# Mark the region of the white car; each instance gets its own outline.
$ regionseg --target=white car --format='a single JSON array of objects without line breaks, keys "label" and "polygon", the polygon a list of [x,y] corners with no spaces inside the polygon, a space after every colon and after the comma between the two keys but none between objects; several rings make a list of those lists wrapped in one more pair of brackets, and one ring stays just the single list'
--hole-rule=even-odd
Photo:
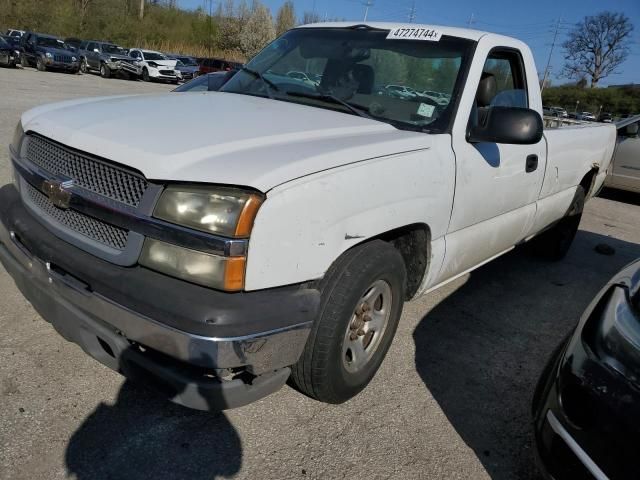
[{"label": "white car", "polygon": [[166,81],[177,84],[182,78],[182,74],[176,67],[177,63],[177,59],[168,59],[165,55],[160,52],[134,48],[129,51],[129,56],[135,59],[137,64],[141,70],[141,77],[144,81],[157,80]]},{"label": "white car", "polygon": [[619,121],[615,124],[618,132],[617,145],[612,164],[605,182],[605,186],[617,189],[640,193],[640,115],[636,115]]},{"label": "white car", "polygon": [[[428,293],[528,241],[536,242],[536,252],[554,260],[565,256],[577,231],[585,203],[602,185],[614,151],[616,131],[614,125],[590,124],[543,130],[541,96],[533,54],[523,41],[492,33],[430,25],[370,23],[370,27],[344,22],[296,27],[265,48],[216,92],[87,98],[40,106],[23,114],[9,151],[15,181],[0,190],[0,261],[38,311],[60,332],[106,366],[171,393],[171,400],[193,408],[209,410],[241,406],[280,389],[288,380],[311,398],[330,403],[343,403],[364,389],[378,370],[394,337],[405,301]],[[434,72],[447,59],[458,59],[443,89],[452,92],[452,108],[440,108],[419,96],[403,98],[377,94],[375,79],[385,75],[415,91],[423,80],[386,66],[418,62],[416,69]],[[273,71],[304,71],[310,65],[324,69],[321,91],[312,86],[289,89],[292,79]],[[505,65],[500,74],[512,79],[509,87],[488,70],[498,60]]]}]

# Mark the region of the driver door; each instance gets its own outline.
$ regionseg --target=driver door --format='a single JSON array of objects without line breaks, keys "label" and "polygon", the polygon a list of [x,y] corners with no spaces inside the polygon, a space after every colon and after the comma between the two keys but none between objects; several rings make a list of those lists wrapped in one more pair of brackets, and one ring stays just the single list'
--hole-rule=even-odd
[{"label": "driver door", "polygon": [[[546,149],[544,137],[537,144],[523,145],[492,143],[471,143],[463,136],[454,132],[453,145],[456,158],[456,185],[453,209],[446,241],[447,257],[440,276],[441,280],[447,279],[471,269],[507,250],[525,238],[532,226],[536,211],[536,203],[542,186],[545,169]],[[528,108],[530,95],[526,79],[525,64],[520,52],[515,49],[495,48],[489,51],[481,73],[481,80],[474,85],[477,91],[467,125],[482,121],[489,108],[499,106]]]}]

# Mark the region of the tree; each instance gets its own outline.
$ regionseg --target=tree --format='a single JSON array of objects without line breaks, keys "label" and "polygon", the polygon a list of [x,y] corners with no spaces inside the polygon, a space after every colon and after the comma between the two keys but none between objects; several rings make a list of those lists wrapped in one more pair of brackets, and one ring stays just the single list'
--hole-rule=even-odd
[{"label": "tree", "polygon": [[277,36],[279,36],[290,29],[296,26],[296,20],[293,2],[291,0],[287,0],[280,8],[278,11],[276,19],[276,32]]},{"label": "tree", "polygon": [[260,51],[264,46],[275,38],[276,34],[271,15],[268,8],[256,1],[253,6],[251,14],[247,22],[243,24],[240,34],[240,48],[245,55],[250,58]]},{"label": "tree", "polygon": [[309,24],[322,22],[321,21],[320,15],[315,12],[308,12],[308,11],[303,14],[302,24]]},{"label": "tree", "polygon": [[586,76],[591,80],[591,88],[595,88],[600,80],[613,73],[626,59],[629,53],[630,35],[633,30],[633,26],[627,16],[623,13],[604,12],[594,16],[588,16],[580,23],[576,24],[573,30],[568,34],[568,38],[563,44],[566,62],[562,73],[569,78],[575,78],[579,79]]}]

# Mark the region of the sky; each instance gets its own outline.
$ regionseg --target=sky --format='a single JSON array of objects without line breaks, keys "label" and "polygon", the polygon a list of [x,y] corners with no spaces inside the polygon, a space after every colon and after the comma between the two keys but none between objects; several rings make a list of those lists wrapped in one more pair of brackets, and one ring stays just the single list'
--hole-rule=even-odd
[{"label": "sky", "polygon": [[[471,21],[471,28],[509,35],[525,41],[533,51],[538,71],[541,77],[548,62],[556,26],[560,22],[555,46],[550,61],[550,79],[555,86],[570,81],[560,76],[564,61],[562,51],[562,44],[572,26],[588,15],[593,15],[605,10],[625,13],[630,19],[635,28],[632,34],[631,52],[626,61],[618,69],[619,73],[610,75],[600,82],[601,87],[612,84],[640,83],[640,0],[556,0],[518,1],[484,0],[480,2],[469,0],[451,0],[447,1],[413,0],[293,0],[297,15],[301,17],[304,11],[314,11],[323,18],[363,21],[367,1],[371,4],[368,10],[368,21],[408,22],[414,3],[415,7],[415,23],[467,27]],[[177,0],[179,6],[189,9],[208,4],[209,0]],[[275,13],[285,0],[261,0]],[[215,8],[219,0],[213,0]]]}]

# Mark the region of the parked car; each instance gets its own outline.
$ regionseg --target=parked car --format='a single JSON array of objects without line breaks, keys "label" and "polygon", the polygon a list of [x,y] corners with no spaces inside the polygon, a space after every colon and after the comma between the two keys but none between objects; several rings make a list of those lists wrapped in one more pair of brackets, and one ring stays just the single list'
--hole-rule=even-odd
[{"label": "parked car", "polygon": [[593,113],[584,111],[585,112],[581,112],[577,113],[575,118],[578,120],[585,121],[596,121],[596,117]]},{"label": "parked car", "polygon": [[384,93],[387,95],[398,98],[402,98],[406,99],[409,98],[413,98],[417,96],[417,92],[413,89],[409,87],[401,85],[386,85]]},{"label": "parked car", "polygon": [[613,121],[613,114],[605,112],[604,112],[602,113],[601,113],[598,119],[599,122],[608,123],[612,123]]},{"label": "parked car", "polygon": [[10,29],[9,28],[6,32],[6,35],[9,36],[19,38],[23,36],[26,32],[22,30]]},{"label": "parked car", "polygon": [[615,276],[598,294],[586,310],[572,334],[554,353],[542,375],[535,392],[533,406],[536,444],[541,468],[548,477],[556,480],[573,479],[626,479],[637,478],[637,442],[640,438],[640,261],[636,261]]},{"label": "parked car", "polygon": [[550,114],[551,115],[556,116],[564,118],[569,118],[569,115],[565,109],[559,106],[551,106],[550,108],[549,106]]},{"label": "parked car", "polygon": [[640,138],[639,134],[640,120],[640,115],[627,118],[616,123],[617,131],[617,145],[611,167],[605,181],[605,186],[617,189],[640,193]]},{"label": "parked car", "polygon": [[213,72],[222,71],[228,71],[240,68],[241,64],[238,63],[216,58],[200,58],[199,61],[200,68],[199,70],[199,74],[209,73]]},{"label": "parked car", "polygon": [[16,64],[19,64],[21,59],[21,52],[22,52],[20,44],[20,38],[15,36],[0,35],[0,39],[1,37],[7,45],[8,44],[12,49]]},{"label": "parked car", "polygon": [[[346,22],[297,27],[268,45],[222,87],[220,94],[170,94],[87,99],[38,107],[22,115],[9,150],[15,181],[0,190],[0,260],[27,298],[52,325],[102,363],[136,380],[156,386],[174,401],[193,408],[212,410],[241,406],[280,389],[288,379],[298,390],[320,401],[340,404],[362,391],[377,372],[394,337],[405,300],[430,292],[531,239],[538,253],[552,259],[561,259],[572,245],[585,203],[601,187],[615,147],[615,127],[605,124],[543,130],[541,100],[533,54],[519,39],[469,29],[376,23],[367,28]],[[387,66],[411,62],[419,70],[435,70],[445,59],[457,66],[443,87],[452,92],[453,108],[441,108],[424,97],[406,99],[374,94],[375,80]],[[323,93],[276,72],[305,71],[310,64],[323,66]],[[397,83],[415,89],[422,80],[397,71]],[[499,60],[510,87],[487,70]],[[371,58],[386,58],[388,63],[366,61]]]},{"label": "parked car", "polygon": [[198,76],[190,81],[187,82],[172,90],[174,92],[186,92],[191,91],[195,92],[210,91],[217,91],[238,71],[232,70],[234,71],[222,72],[215,72]]},{"label": "parked car", "polygon": [[427,91],[418,92],[418,95],[428,97],[434,100],[438,105],[445,106],[449,105],[450,99],[446,94],[434,91],[426,90]]},{"label": "parked car", "polygon": [[289,71],[286,75],[291,78],[295,79],[304,83],[311,86],[317,86],[318,84],[308,76],[305,72],[297,71]]},{"label": "parked car", "polygon": [[137,78],[142,74],[141,67],[134,59],[130,57],[125,49],[113,43],[97,41],[87,41],[82,43],[79,52],[81,64],[81,69],[83,73],[88,73],[92,71],[98,71],[103,78],[108,78],[114,75],[121,75],[130,78]]},{"label": "parked car", "polygon": [[21,38],[21,63],[23,67],[34,66],[40,71],[45,71],[50,69],[57,70],[61,70],[73,73],[78,73],[80,69],[79,59],[76,52],[74,52],[60,39],[54,36],[45,34],[30,32],[26,32]]},{"label": "parked car", "polygon": [[165,56],[170,59],[173,59],[177,61],[176,68],[181,72],[182,78],[184,81],[190,80],[198,76],[200,67],[195,58],[188,56],[172,54],[166,54]]},{"label": "parked car", "polygon": [[84,41],[78,38],[74,37],[69,37],[64,39],[65,44],[69,47],[74,51],[77,52],[79,51],[81,46],[84,42]]},{"label": "parked car", "polygon": [[177,60],[167,59],[162,53],[155,51],[140,49],[130,49],[129,56],[135,60],[137,65],[140,70],[140,74],[143,81],[148,81],[155,80],[166,81],[177,84],[182,78],[181,72],[176,68]]},{"label": "parked car", "polygon": [[19,54],[20,52],[16,50],[14,46],[10,45],[4,38],[0,37],[0,65],[7,67],[15,67],[19,61]]}]

